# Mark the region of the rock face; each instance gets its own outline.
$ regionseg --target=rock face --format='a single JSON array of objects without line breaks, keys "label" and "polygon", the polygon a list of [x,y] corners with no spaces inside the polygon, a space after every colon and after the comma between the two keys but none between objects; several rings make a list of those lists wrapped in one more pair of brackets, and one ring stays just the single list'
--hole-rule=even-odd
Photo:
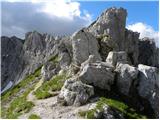
[{"label": "rock face", "polygon": [[71,79],[66,80],[64,86],[62,88],[58,98],[58,101],[61,102],[61,101],[65,103],[64,104],[68,105],[72,105],[79,106],[85,104],[92,95],[94,95],[94,88],[92,86],[88,85],[87,85],[76,79],[73,78]]},{"label": "rock face", "polygon": [[80,74],[79,75],[79,79],[84,83],[89,84],[93,84],[93,85],[102,89],[105,89],[110,90],[110,85],[112,85],[114,81],[114,75],[115,75],[113,71],[113,67],[112,69],[108,64],[102,62],[100,63],[94,63],[86,64],[82,69]]},{"label": "rock face", "polygon": [[118,62],[123,63],[127,63],[127,55],[125,51],[121,51],[117,52],[111,51],[111,53],[110,51],[106,60],[106,62],[114,66],[116,66]]},{"label": "rock face", "polygon": [[134,32],[127,29],[125,31],[125,40],[123,44],[124,44],[124,52],[125,50],[130,60],[130,63],[137,66],[139,62],[138,62],[139,48],[138,50],[139,37],[139,33],[138,32]]},{"label": "rock face", "polygon": [[133,81],[137,79],[138,71],[139,70],[135,67],[131,66],[127,64],[118,63],[116,67],[117,77],[116,84],[118,89],[121,93],[125,95],[129,95],[130,89],[132,85]]},{"label": "rock face", "polygon": [[[100,43],[99,43],[101,47],[100,50],[103,56],[101,57],[104,59],[103,57],[104,55],[106,57],[110,51],[126,51],[126,52],[130,59],[130,62],[134,65],[138,65],[138,47],[139,37],[139,33],[135,32],[133,32],[125,28],[127,12],[125,9],[121,8],[118,9],[113,7],[113,8],[108,9],[101,14],[98,19],[94,22],[88,27],[88,31],[99,38],[99,36],[101,36],[103,37],[100,37],[101,41]],[[103,45],[106,44],[105,46]],[[104,42],[105,41],[107,42]]]},{"label": "rock face", "polygon": [[2,59],[1,64],[1,90],[4,89],[7,84],[11,82],[14,82],[15,78],[16,80],[17,78],[22,70],[23,70],[23,59],[21,57],[21,53],[23,53],[22,46],[23,48],[23,45],[22,40],[15,37],[7,38],[9,37],[1,37],[1,61]]},{"label": "rock face", "polygon": [[95,37],[90,33],[85,30],[81,29],[83,30],[81,30],[73,35],[72,38],[73,55],[73,60],[75,64],[80,66],[80,64],[88,59],[89,55],[94,55],[96,60],[101,60],[101,58],[98,52],[98,43]]},{"label": "rock face", "polygon": [[50,35],[46,34],[41,34],[35,31],[34,32],[30,32],[26,33],[24,44],[21,39],[14,37],[10,38],[6,37],[1,37],[2,49],[2,90],[11,80],[14,84],[25,78],[25,76],[34,73],[35,70],[40,67],[44,64],[53,56],[59,55],[60,59],[60,68],[63,69],[70,65],[72,55],[71,42],[68,37],[58,38],[57,39]]},{"label": "rock face", "polygon": [[139,81],[138,92],[140,96],[148,100],[149,100],[150,103],[156,115],[157,117],[159,113],[158,111],[159,111],[158,109],[160,108],[158,107],[159,105],[159,83],[158,70],[157,68],[144,65],[140,64],[139,66],[138,64],[138,69],[140,72],[139,77]]},{"label": "rock face", "polygon": [[95,23],[94,23],[88,28],[90,32],[91,32],[95,35],[103,34],[106,33],[110,35],[115,44],[114,48],[116,49],[114,50],[119,50],[123,49],[119,47],[123,46],[123,42],[125,39],[125,28],[127,12],[125,9],[121,8],[117,9],[118,8],[111,8],[109,9],[108,9],[104,12],[102,14],[97,20]]},{"label": "rock face", "polygon": [[41,69],[41,74],[43,79],[46,80],[50,80],[52,76],[57,74],[60,70],[60,69],[59,65],[57,65],[52,62],[46,62],[42,68]]},{"label": "rock face", "polygon": [[143,38],[140,42],[139,40],[139,55],[138,60],[140,64],[142,64],[152,66],[159,67],[159,56],[158,58],[159,54],[159,49],[157,48],[156,47],[154,40],[152,40],[146,37],[147,38]]}]

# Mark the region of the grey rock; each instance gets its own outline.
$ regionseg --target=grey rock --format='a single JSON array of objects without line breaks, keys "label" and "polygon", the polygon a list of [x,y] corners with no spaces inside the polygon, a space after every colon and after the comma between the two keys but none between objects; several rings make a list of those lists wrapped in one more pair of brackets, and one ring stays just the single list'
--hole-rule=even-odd
[{"label": "grey rock", "polygon": [[22,40],[16,37],[15,36],[10,38],[8,37],[3,36],[2,38],[1,36],[1,90],[3,90],[8,83],[9,85],[9,81],[10,82],[14,83],[14,80],[18,78],[17,77],[21,74],[19,73],[23,70],[23,66],[24,62],[22,57],[21,59],[21,55],[23,52],[23,45]]},{"label": "grey rock", "polygon": [[60,70],[60,69],[59,65],[57,65],[52,62],[46,62],[41,69],[41,73],[43,80],[49,80],[53,77],[52,76],[57,74]]},{"label": "grey rock", "polygon": [[144,38],[143,39],[139,41],[139,53],[138,60],[139,64],[142,64],[150,66],[159,67],[159,56],[158,58],[159,54],[159,49],[157,48],[153,39],[150,39],[146,37]]},{"label": "grey rock", "polygon": [[107,105],[108,104],[104,104],[102,107],[102,109],[93,108],[97,110],[94,112],[94,118],[97,119],[124,119],[124,117],[122,113],[116,109]]},{"label": "grey rock", "polygon": [[81,67],[82,69],[85,65],[96,62],[96,59],[94,55],[89,55],[88,59],[84,62],[81,64]]},{"label": "grey rock", "polygon": [[122,113],[119,111],[107,105],[104,105],[103,108],[103,117],[106,119],[118,119],[116,118],[120,119],[123,119],[124,118]]},{"label": "grey rock", "polygon": [[[92,33],[97,36],[98,35],[106,33],[110,35],[109,36],[112,38],[114,45],[115,43],[114,50],[122,50],[123,46],[124,43],[123,42],[125,39],[125,28],[127,12],[126,10],[122,8],[117,8],[114,7],[110,8],[103,12],[99,18],[93,23],[88,27],[88,30]],[[121,46],[122,48],[120,48]]]},{"label": "grey rock", "polygon": [[71,58],[68,52],[64,52],[60,54],[60,62],[59,60],[61,68],[63,69],[67,68],[70,64],[71,62]]},{"label": "grey rock", "polygon": [[126,29],[125,32],[125,40],[123,44],[124,44],[124,49],[122,50],[126,51],[127,54],[129,59],[130,63],[136,66],[138,65],[138,61],[139,49],[138,50],[139,42],[139,33],[138,32],[134,32],[130,30]]},{"label": "grey rock", "polygon": [[138,92],[140,96],[148,100],[150,103],[154,111],[156,116],[160,115],[159,114],[159,106],[158,108],[159,104],[159,80],[158,69],[156,67],[152,67],[140,64],[138,65],[138,69],[140,72],[139,77],[139,81]]},{"label": "grey rock", "polygon": [[41,34],[35,31],[31,32],[26,33],[24,42],[23,44],[23,40],[13,37],[12,38],[2,37],[2,64],[3,75],[2,76],[2,89],[6,86],[9,81],[13,81],[13,85],[16,84],[22,80],[28,75],[32,74],[37,69],[50,60],[51,56],[55,56],[57,55],[61,58],[60,61],[61,68],[64,68],[70,65],[72,54],[72,47],[70,37],[61,37],[57,38],[57,39],[50,35],[46,34]]},{"label": "grey rock", "polygon": [[89,32],[90,32],[95,36],[99,38],[99,36],[102,36],[99,43],[101,47],[100,46],[100,51],[103,61],[110,51],[126,51],[126,52],[130,59],[130,62],[135,65],[138,65],[138,55],[139,51],[138,47],[139,37],[139,33],[135,32],[133,32],[125,28],[126,22],[127,11],[126,10],[122,8],[118,8],[112,7],[103,12],[100,17],[87,28]]},{"label": "grey rock", "polygon": [[29,51],[33,53],[37,53],[37,54],[42,51],[45,47],[45,42],[43,38],[43,37],[44,36],[39,33],[35,31],[27,33],[25,37],[27,38],[25,38],[26,40],[24,44],[24,49],[25,51]]},{"label": "grey rock", "polygon": [[114,75],[115,75],[113,71],[113,70],[114,69],[105,63],[102,62],[98,63],[94,63],[86,64],[80,71],[79,75],[79,79],[84,83],[89,84],[93,84],[93,85],[102,89],[105,89],[110,90],[110,85],[112,85],[114,81]]},{"label": "grey rock", "polygon": [[116,66],[118,62],[123,63],[128,63],[127,60],[127,55],[125,51],[118,51],[120,52],[111,51],[110,53],[109,51],[108,58],[107,56],[106,62],[114,66]]},{"label": "grey rock", "polygon": [[73,60],[75,64],[80,66],[81,64],[82,63],[88,59],[89,55],[94,55],[96,59],[97,60],[101,61],[101,58],[98,52],[98,43],[96,39],[92,34],[88,32],[84,29],[83,29],[78,32],[73,34],[72,39],[73,55]]},{"label": "grey rock", "polygon": [[131,66],[128,64],[126,64],[118,63],[116,67],[116,70],[115,70],[117,73],[116,85],[119,91],[120,92],[125,95],[129,96],[130,88],[131,88],[133,84],[132,84],[135,79],[136,81],[138,74],[138,69],[135,67]]},{"label": "grey rock", "polygon": [[88,85],[85,84],[75,78],[71,78],[71,79],[66,80],[64,85],[61,90],[57,100],[61,102],[62,101],[64,101],[67,105],[71,105],[78,106],[85,104],[92,95],[94,95],[94,88],[92,86]]}]

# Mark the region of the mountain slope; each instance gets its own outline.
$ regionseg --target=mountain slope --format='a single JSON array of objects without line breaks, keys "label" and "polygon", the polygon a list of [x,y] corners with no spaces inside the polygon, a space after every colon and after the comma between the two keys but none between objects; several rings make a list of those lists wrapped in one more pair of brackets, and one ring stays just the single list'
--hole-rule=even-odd
[{"label": "mountain slope", "polygon": [[[95,22],[94,22],[88,27],[76,32],[71,37],[56,37],[46,34],[41,34],[35,31],[26,33],[25,39],[24,43],[16,37],[9,38],[7,37],[1,37],[2,43],[2,90],[11,81],[14,83],[12,87],[2,94],[2,118],[26,118],[30,117],[51,118],[131,118],[158,118],[159,113],[158,108],[159,91],[158,78],[159,73],[158,68],[158,49],[155,45],[149,38],[143,39],[139,39],[139,33],[128,30],[125,28],[127,13],[126,9],[113,7],[103,12]],[[67,109],[69,112],[65,113]]]}]

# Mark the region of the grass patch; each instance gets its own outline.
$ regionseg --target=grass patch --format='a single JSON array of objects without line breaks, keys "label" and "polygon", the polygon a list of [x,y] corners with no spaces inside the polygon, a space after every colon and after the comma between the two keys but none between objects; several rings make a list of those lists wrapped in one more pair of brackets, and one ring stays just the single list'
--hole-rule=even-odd
[{"label": "grass patch", "polygon": [[59,58],[58,55],[56,55],[52,57],[49,59],[49,62],[53,62],[55,64],[59,62]]},{"label": "grass patch", "polygon": [[2,114],[2,118],[15,119],[17,119],[19,115],[20,116],[22,114],[29,112],[30,110],[34,105],[31,101],[27,101],[26,98],[29,93],[32,89],[28,89],[28,90],[24,92],[21,96],[16,98],[11,102],[9,107],[7,109],[1,110],[3,111]]},{"label": "grass patch", "polygon": [[35,114],[31,114],[28,119],[41,119],[40,116],[39,116]]},{"label": "grass patch", "polygon": [[122,102],[112,99],[110,99],[102,97],[97,103],[96,108],[91,110],[85,111],[79,111],[79,115],[83,117],[85,117],[89,119],[93,119],[95,118],[94,116],[94,112],[98,109],[100,110],[104,108],[102,107],[106,104],[109,105],[109,106],[114,108],[118,110],[123,114],[125,118],[130,119],[146,119],[147,117],[138,113],[137,111],[132,108],[131,108],[127,105]]},{"label": "grass patch", "polygon": [[25,77],[22,81],[13,87],[4,92],[1,96],[1,98],[2,102],[8,99],[12,96],[18,93],[21,89],[22,88],[24,88],[26,86],[35,79],[35,78],[40,76],[41,67],[43,66],[39,67],[40,68],[36,69],[34,73]]},{"label": "grass patch", "polygon": [[[12,88],[3,93],[1,98],[2,102],[2,106],[3,104],[1,111],[1,117],[4,118],[10,119],[14,119],[19,118],[17,117],[24,113],[27,113],[34,105],[31,101],[27,101],[26,97],[27,97],[31,90],[33,90],[35,85],[37,81],[36,80],[33,84],[32,81],[34,81],[36,77],[40,76],[40,72],[41,68],[40,66],[34,73],[28,76],[23,80]],[[6,103],[10,105],[7,108],[5,105]],[[24,92],[20,93],[20,89],[21,90],[24,89]],[[31,85],[29,84],[32,83]],[[10,101],[12,102],[9,102]]]},{"label": "grass patch", "polygon": [[59,91],[63,85],[64,84],[64,80],[67,79],[66,74],[65,72],[64,74],[54,76],[54,77],[50,79],[52,80],[47,81],[42,84],[43,85],[39,87],[34,93],[37,99],[42,99],[47,98],[53,96],[50,92],[49,94],[49,91],[54,91],[52,92],[57,91]]}]

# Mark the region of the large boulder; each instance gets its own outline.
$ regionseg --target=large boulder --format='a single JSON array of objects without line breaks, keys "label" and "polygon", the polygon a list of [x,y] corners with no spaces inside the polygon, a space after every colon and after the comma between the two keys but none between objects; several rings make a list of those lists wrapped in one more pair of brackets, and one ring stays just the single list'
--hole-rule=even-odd
[{"label": "large boulder", "polygon": [[159,49],[157,48],[156,47],[155,43],[153,39],[150,39],[146,37],[144,38],[143,39],[139,41],[139,53],[138,60],[139,64],[143,64],[145,65],[159,67],[159,56],[158,58],[159,54]]},{"label": "large boulder", "polygon": [[118,62],[123,63],[127,63],[127,55],[125,51],[121,51],[117,52],[115,51],[111,51],[110,53],[109,51],[108,58],[107,56],[106,62],[114,66],[116,66]]},{"label": "large boulder", "polygon": [[87,64],[82,68],[81,69],[79,75],[79,79],[84,83],[89,84],[93,84],[93,85],[102,89],[105,89],[110,90],[110,85],[112,85],[114,81],[114,75],[115,75],[113,71],[113,67],[111,65],[104,62],[100,62],[98,63],[91,63]]},{"label": "large boulder", "polygon": [[78,78],[73,78],[66,80],[63,87],[62,88],[59,95],[57,101],[58,99],[58,102],[68,105],[72,105],[79,106],[85,104],[92,95],[94,95],[94,88],[92,86],[88,85],[87,85],[83,83],[79,80],[76,79]]},{"label": "large boulder", "polygon": [[116,70],[115,70],[117,74],[116,85],[120,93],[121,93],[128,96],[130,92],[130,88],[132,87],[134,80],[136,80],[138,75],[138,69],[135,67],[131,66],[128,64],[126,64],[118,63],[116,67]]},{"label": "large boulder", "polygon": [[147,99],[150,103],[157,117],[159,114],[159,87],[159,80],[158,69],[156,67],[152,67],[140,64],[138,66],[139,74],[140,72],[139,77],[139,81],[138,92],[141,97]]},{"label": "large boulder", "polygon": [[98,52],[99,48],[98,47],[98,43],[96,39],[92,34],[88,32],[84,29],[83,29],[78,32],[73,34],[72,39],[73,55],[73,61],[75,64],[80,66],[81,64],[82,63],[88,59],[89,55],[94,55],[96,59],[97,60],[101,60],[101,58]]}]

